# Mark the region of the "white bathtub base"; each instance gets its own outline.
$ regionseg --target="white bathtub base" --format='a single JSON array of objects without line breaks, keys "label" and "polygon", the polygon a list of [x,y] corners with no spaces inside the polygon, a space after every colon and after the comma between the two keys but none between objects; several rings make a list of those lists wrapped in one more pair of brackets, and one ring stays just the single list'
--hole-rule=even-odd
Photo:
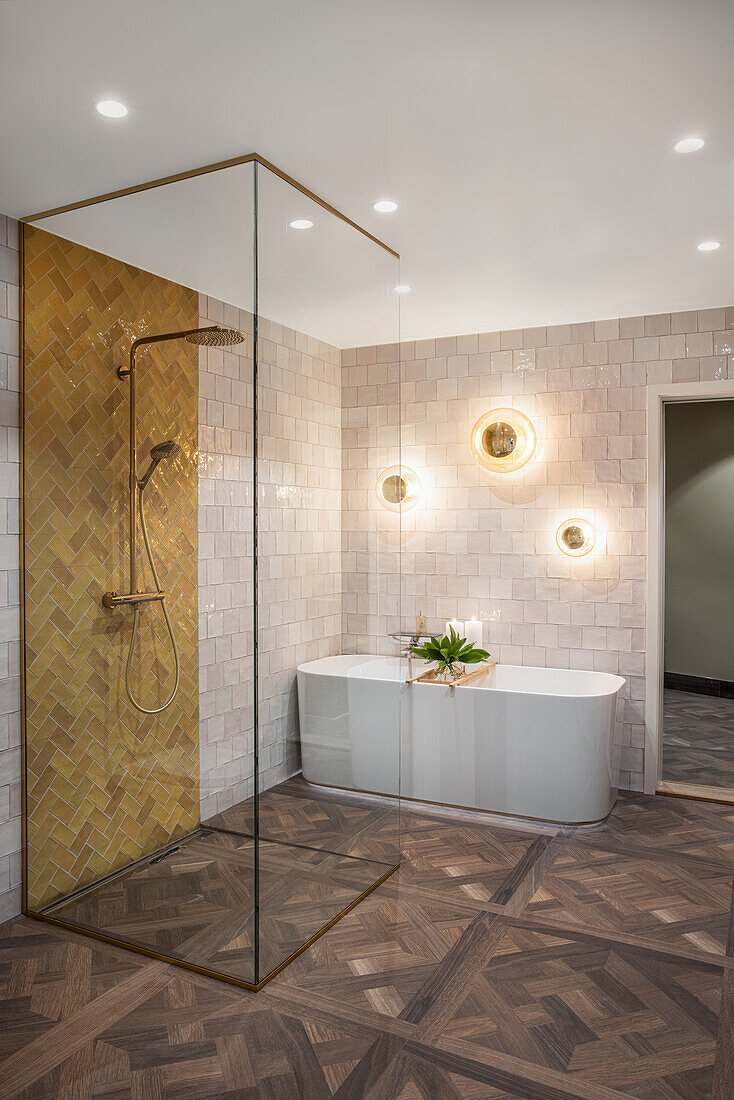
[{"label": "white bathtub base", "polygon": [[313,780],[302,770],[302,778],[313,786],[319,786],[329,790],[333,790],[385,799],[394,799],[398,796],[401,803],[414,803],[417,808],[421,806],[460,811],[473,814],[482,814],[491,817],[498,817],[521,822],[531,822],[543,826],[571,826],[578,827],[599,825],[607,819],[616,802],[618,792],[615,788],[612,793],[611,804],[606,814],[602,818],[586,821],[576,821],[558,820],[514,813],[508,813],[497,810],[411,797],[403,794],[396,796],[387,795],[383,792],[337,786]]}]

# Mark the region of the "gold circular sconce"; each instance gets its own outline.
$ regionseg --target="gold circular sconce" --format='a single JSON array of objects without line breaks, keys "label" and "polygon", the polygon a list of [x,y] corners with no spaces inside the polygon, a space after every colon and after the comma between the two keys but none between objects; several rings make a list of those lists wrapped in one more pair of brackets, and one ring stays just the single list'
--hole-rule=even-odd
[{"label": "gold circular sconce", "polygon": [[390,511],[397,512],[410,509],[416,504],[420,494],[420,483],[416,473],[406,466],[394,465],[382,471],[377,481],[376,490],[378,498],[381,504]]},{"label": "gold circular sconce", "polygon": [[534,426],[527,416],[515,409],[494,409],[484,414],[474,425],[471,435],[471,446],[474,457],[484,468],[497,473],[513,472],[524,466],[531,458],[535,450],[537,440]]},{"label": "gold circular sconce", "polygon": [[593,526],[586,520],[578,518],[563,520],[556,532],[556,542],[559,549],[568,556],[580,557],[589,553],[595,544],[596,534]]}]

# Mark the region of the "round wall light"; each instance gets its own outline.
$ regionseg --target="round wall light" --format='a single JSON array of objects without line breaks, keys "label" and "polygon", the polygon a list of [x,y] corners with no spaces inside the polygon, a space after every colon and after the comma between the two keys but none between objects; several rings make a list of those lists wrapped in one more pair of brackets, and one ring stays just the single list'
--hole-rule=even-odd
[{"label": "round wall light", "polygon": [[379,501],[387,509],[394,512],[411,509],[418,501],[421,489],[420,482],[416,473],[406,466],[394,465],[382,471],[378,478],[376,490]]},{"label": "round wall light", "polygon": [[556,542],[559,549],[568,556],[580,557],[589,553],[595,544],[596,536],[594,528],[587,520],[579,518],[572,518],[563,521],[559,526],[556,532]]},{"label": "round wall light", "polygon": [[503,473],[516,471],[522,467],[531,459],[535,449],[537,440],[534,426],[527,416],[516,409],[494,409],[484,414],[474,425],[471,435],[471,445],[474,458],[485,468],[493,472]]}]

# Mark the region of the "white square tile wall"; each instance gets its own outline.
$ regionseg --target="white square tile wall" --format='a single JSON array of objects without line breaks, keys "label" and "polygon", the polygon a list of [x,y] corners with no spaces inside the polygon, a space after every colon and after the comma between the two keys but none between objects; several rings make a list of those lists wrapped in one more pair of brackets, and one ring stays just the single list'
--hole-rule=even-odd
[{"label": "white square tile wall", "polygon": [[[300,663],[339,652],[341,643],[341,427],[340,352],[334,347],[261,319],[259,332],[258,475],[259,599],[258,603],[259,759],[261,788],[272,786],[299,768],[296,669]],[[201,785],[203,819],[253,794],[253,350],[252,314],[202,296],[200,324],[226,324],[247,333],[247,342],[227,349],[200,349],[199,486]]]},{"label": "white square tile wall", "polygon": [[225,324],[245,332],[246,342],[225,348],[199,348],[199,638],[200,688],[200,783],[202,820],[253,794],[253,432],[253,314],[200,295],[200,325]]},{"label": "white square tile wall", "polygon": [[[374,562],[369,553],[376,525],[390,523],[373,490],[379,471],[397,461],[398,431],[391,418],[398,376],[398,358],[402,359],[403,462],[417,472],[424,490],[420,503],[402,518],[403,628],[412,629],[419,609],[427,614],[429,630],[439,630],[449,618],[484,620],[486,642],[494,657],[506,663],[599,670],[623,675],[627,682],[617,735],[620,787],[641,790],[643,777],[646,542],[646,387],[654,383],[733,378],[734,307],[417,341],[396,347],[366,347],[342,351],[344,472],[343,651],[397,652],[385,643],[394,622],[374,591]],[[539,437],[535,460],[516,475],[491,475],[473,460],[469,442],[472,425],[487,409],[506,406],[520,409],[533,420]],[[588,557],[572,559],[561,554],[554,541],[559,522],[577,514],[593,521],[598,545]]]},{"label": "white square tile wall", "polygon": [[300,768],[296,679],[297,665],[341,652],[341,373],[339,348],[261,318],[259,322],[258,465],[259,618],[258,629],[259,737],[260,767],[263,786],[272,786]]}]

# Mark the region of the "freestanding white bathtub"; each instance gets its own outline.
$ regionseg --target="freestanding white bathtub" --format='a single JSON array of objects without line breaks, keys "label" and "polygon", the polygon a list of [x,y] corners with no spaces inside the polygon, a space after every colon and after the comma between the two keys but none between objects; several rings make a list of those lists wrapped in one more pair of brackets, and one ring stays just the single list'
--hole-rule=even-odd
[{"label": "freestanding white bathtub", "polygon": [[604,673],[503,665],[494,666],[484,678],[464,687],[404,683],[427,665],[415,659],[349,655],[319,659],[300,666],[297,673],[303,777],[314,783],[502,813],[564,823],[589,823],[601,820],[611,811],[615,798],[612,752],[617,697],[625,682],[621,677]]}]

